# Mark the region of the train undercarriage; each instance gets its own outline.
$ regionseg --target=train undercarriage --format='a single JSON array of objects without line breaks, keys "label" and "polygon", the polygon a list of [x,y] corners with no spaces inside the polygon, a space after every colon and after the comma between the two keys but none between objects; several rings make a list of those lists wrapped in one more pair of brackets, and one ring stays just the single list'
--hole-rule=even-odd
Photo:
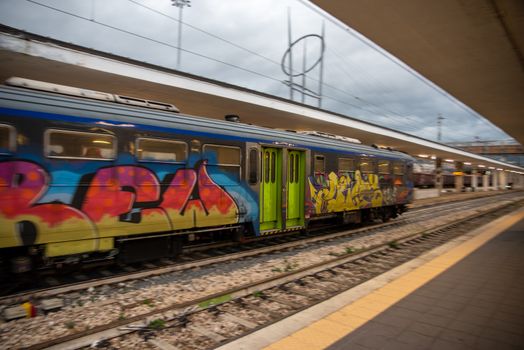
[{"label": "train undercarriage", "polygon": [[[113,261],[126,264],[165,258],[171,259],[176,258],[182,253],[183,249],[205,244],[211,244],[223,242],[241,242],[255,238],[254,232],[250,224],[241,224],[222,227],[215,227],[189,231],[160,233],[142,235],[124,236],[115,238],[114,248],[108,251],[88,253],[57,257],[45,257],[45,245],[40,245],[2,249],[0,257],[0,263],[4,274],[20,274],[27,273],[35,269],[46,268],[62,268],[100,261]],[[319,227],[363,224],[378,221],[385,222],[395,218],[407,210],[406,205],[394,205],[389,206],[334,213],[314,217],[306,222],[306,226],[294,232],[306,233],[311,229],[315,229]],[[272,234],[264,237],[272,237],[276,234]]]}]

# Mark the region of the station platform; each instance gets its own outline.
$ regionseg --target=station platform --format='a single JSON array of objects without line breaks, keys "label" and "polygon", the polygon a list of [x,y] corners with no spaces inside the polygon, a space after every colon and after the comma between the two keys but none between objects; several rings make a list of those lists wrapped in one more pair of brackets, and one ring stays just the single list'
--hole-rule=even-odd
[{"label": "station platform", "polygon": [[[495,196],[504,193],[508,193],[508,190],[493,190],[489,191],[471,191],[465,192],[447,191],[439,192],[437,197],[432,195],[425,198],[415,198],[413,202],[407,206],[410,208],[415,208],[422,207],[435,204],[443,203],[447,203],[457,201],[473,199],[483,197]],[[417,191],[422,192],[428,191],[430,192],[434,192],[434,189],[424,190],[417,189]]]},{"label": "station platform", "polygon": [[327,349],[331,350],[424,349],[524,349],[524,207],[441,246],[415,259],[333,298],[243,338],[219,348],[223,350],[238,349],[293,350]]}]

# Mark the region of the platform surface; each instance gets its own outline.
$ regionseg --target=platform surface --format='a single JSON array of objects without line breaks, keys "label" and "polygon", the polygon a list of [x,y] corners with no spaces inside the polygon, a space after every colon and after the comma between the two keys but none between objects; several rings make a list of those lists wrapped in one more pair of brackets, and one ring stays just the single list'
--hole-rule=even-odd
[{"label": "platform surface", "polygon": [[[476,191],[474,192],[457,192],[452,190],[448,191],[440,192],[438,196],[436,197],[421,198],[415,199],[412,203],[407,206],[410,208],[415,208],[422,207],[430,205],[439,204],[443,204],[457,201],[466,200],[485,197],[495,196],[499,194],[509,193],[511,191],[505,190]],[[427,191],[423,189],[418,191]]]},{"label": "platform surface", "polygon": [[329,350],[356,349],[524,349],[524,219],[495,237],[435,278],[391,306],[357,329],[342,338],[327,348]]},{"label": "platform surface", "polygon": [[318,349],[340,350],[411,349],[524,349],[524,208],[467,234],[342,294],[242,339],[224,346],[219,349],[256,349],[277,350],[297,349],[301,350]]}]

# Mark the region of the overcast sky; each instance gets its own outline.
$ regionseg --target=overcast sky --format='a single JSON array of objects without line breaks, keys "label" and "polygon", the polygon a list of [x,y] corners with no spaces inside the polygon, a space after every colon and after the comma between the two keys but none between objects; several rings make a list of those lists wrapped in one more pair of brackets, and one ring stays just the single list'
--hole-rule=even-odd
[{"label": "overcast sky", "polygon": [[[433,140],[437,139],[437,115],[443,116],[442,141],[449,142],[483,140],[508,140],[509,136],[470,109],[412,71],[396,59],[388,55],[352,30],[314,10],[312,5],[300,0],[191,0],[191,7],[185,7],[183,11],[181,70],[190,73],[226,82],[282,97],[289,98],[289,88],[282,82],[288,79],[280,67],[282,57],[288,46],[287,12],[291,12],[293,41],[306,34],[321,34],[322,22],[325,26],[325,46],[322,108]],[[177,65],[178,23],[179,10],[168,0],[0,0],[0,22],[27,31],[107,52],[175,69]],[[312,38],[307,41],[307,62],[313,62],[319,57],[320,41]],[[318,91],[319,65],[308,74],[307,87]],[[294,68],[299,70],[303,63],[303,47],[300,43],[293,52]],[[305,101],[316,106],[316,100],[310,98]]]}]

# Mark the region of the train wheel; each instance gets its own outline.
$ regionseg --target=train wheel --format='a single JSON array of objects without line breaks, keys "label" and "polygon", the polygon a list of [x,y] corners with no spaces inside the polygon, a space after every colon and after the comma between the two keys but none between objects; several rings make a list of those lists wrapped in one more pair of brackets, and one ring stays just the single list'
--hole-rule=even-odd
[{"label": "train wheel", "polygon": [[234,231],[232,234],[232,240],[235,242],[243,242],[244,240],[244,234],[245,230],[244,226],[242,226],[238,228],[234,230]]},{"label": "train wheel", "polygon": [[397,217],[398,216],[398,212],[396,206],[391,206],[387,207],[384,207],[381,214],[381,218],[383,222],[386,222],[393,218],[393,219]]},{"label": "train wheel", "polygon": [[361,219],[362,219],[361,223],[365,223],[370,222],[372,221],[372,217],[370,209],[362,209],[361,212]]},{"label": "train wheel", "polygon": [[172,257],[175,258],[176,258],[182,254],[183,249],[183,245],[184,237],[181,235],[175,235],[177,236],[173,236],[172,239],[171,243],[172,243],[171,249]]},{"label": "train wheel", "polygon": [[390,213],[388,209],[389,208],[384,208],[382,211],[381,215],[381,219],[384,223],[389,221],[391,218]]}]

